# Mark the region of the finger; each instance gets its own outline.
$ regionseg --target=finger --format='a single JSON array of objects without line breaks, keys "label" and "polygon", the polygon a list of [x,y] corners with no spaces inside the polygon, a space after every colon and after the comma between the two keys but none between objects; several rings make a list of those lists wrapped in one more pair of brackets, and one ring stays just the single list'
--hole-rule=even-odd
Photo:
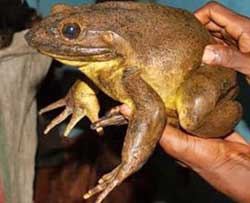
[{"label": "finger", "polygon": [[210,31],[212,35],[217,37],[223,40],[226,44],[231,45],[238,48],[238,46],[237,41],[233,38],[232,38],[230,34],[227,33],[225,29],[219,26],[215,23],[212,21],[210,21],[205,27]]},{"label": "finger", "polygon": [[229,46],[228,45],[225,41],[218,37],[212,34],[214,39],[215,39],[215,40],[217,44],[221,44],[225,46]]},{"label": "finger", "polygon": [[233,133],[226,137],[225,140],[233,142],[235,142],[248,145],[248,144],[244,138],[238,133],[237,132],[233,132]]},{"label": "finger", "polygon": [[177,160],[176,163],[177,163],[184,168],[188,168],[190,167],[180,161]]},{"label": "finger", "polygon": [[[239,46],[241,52],[245,53],[249,53],[250,51],[250,31],[247,33],[245,32],[241,34],[241,35],[238,42]],[[249,24],[250,26],[250,21]]]},{"label": "finger", "polygon": [[219,32],[214,32],[210,34],[214,35],[213,36],[213,37],[223,40],[223,35]]},{"label": "finger", "polygon": [[[202,24],[206,25],[207,24],[211,21],[215,22],[217,25],[225,29],[234,39],[239,40],[242,34],[247,32],[249,37],[250,33],[250,28],[249,21],[250,21],[247,17],[240,15],[218,3],[214,2],[210,2],[195,12],[195,16],[200,20]],[[250,51],[250,48],[247,49]]]},{"label": "finger", "polygon": [[223,28],[224,27],[219,26],[219,25],[212,21],[209,21],[206,25],[205,23],[205,27],[210,31],[214,31],[213,32],[215,31],[218,32],[222,32]]},{"label": "finger", "polygon": [[215,44],[217,45],[208,45],[205,49],[202,61],[207,64],[216,65],[220,65],[226,67],[231,68],[242,73],[246,75],[250,75],[250,54],[242,53],[236,49],[229,47],[224,46],[220,44]]},{"label": "finger", "polygon": [[229,36],[228,35],[224,35],[219,32],[213,32],[211,33],[213,37],[218,44],[223,44],[225,46],[230,46],[236,49],[238,49],[238,46],[237,41],[236,41]]}]

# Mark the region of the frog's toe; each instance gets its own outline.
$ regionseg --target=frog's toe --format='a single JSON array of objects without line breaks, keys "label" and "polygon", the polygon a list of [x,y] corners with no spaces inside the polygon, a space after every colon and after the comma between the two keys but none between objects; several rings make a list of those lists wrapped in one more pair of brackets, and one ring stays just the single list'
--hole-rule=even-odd
[{"label": "frog's toe", "polygon": [[84,199],[87,199],[98,193],[101,193],[98,196],[96,201],[94,202],[97,203],[101,203],[105,198],[115,187],[121,183],[122,182],[118,179],[113,177],[114,178],[109,179],[109,180],[97,185],[97,186],[89,191],[88,192],[88,193],[84,195]]},{"label": "frog's toe", "polygon": [[96,129],[101,127],[101,128],[113,125],[123,125],[128,123],[126,119],[123,115],[114,115],[110,117],[104,116],[102,117],[97,121],[92,124],[91,125],[91,129]]},{"label": "frog's toe", "polygon": [[86,199],[88,199],[94,195],[102,191],[106,188],[107,184],[107,182],[103,182],[103,183],[97,185],[97,186],[90,190],[85,194],[84,194],[83,198]]},{"label": "frog's toe", "polygon": [[110,192],[118,185],[119,185],[120,181],[117,179],[114,180],[108,184],[104,191],[98,196],[98,197],[95,203],[101,203]]},{"label": "frog's toe", "polygon": [[98,121],[94,122],[91,126],[91,128],[97,130],[95,129],[102,128],[107,126],[116,125],[123,125],[128,123],[127,119],[120,113],[120,106],[117,106],[111,109],[107,112],[106,111],[105,116],[101,117]]},{"label": "frog's toe", "polygon": [[54,118],[46,128],[44,131],[44,134],[47,134],[50,130],[63,121],[72,113],[72,109],[71,108],[67,108],[67,106],[64,111],[61,113],[55,118]]},{"label": "frog's toe", "polygon": [[99,136],[100,135],[104,135],[104,129],[102,127],[98,127],[95,129]]},{"label": "frog's toe", "polygon": [[73,112],[72,117],[66,128],[64,132],[64,136],[67,137],[70,132],[81,119],[86,115],[84,111],[85,110],[83,110],[79,108],[80,109],[75,109]]},{"label": "frog's toe", "polygon": [[120,166],[120,165],[117,167],[112,171],[111,172],[104,175],[99,179],[98,183],[101,184],[104,182],[108,181],[109,180],[115,176],[116,176],[119,170]]},{"label": "frog's toe", "polygon": [[66,105],[66,102],[64,98],[61,99],[49,105],[44,108],[43,108],[39,111],[39,115],[41,115],[52,110],[62,107]]},{"label": "frog's toe", "polygon": [[116,106],[112,108],[105,113],[106,118],[107,117],[111,117],[111,116],[120,114],[120,106]]},{"label": "frog's toe", "polygon": [[98,193],[100,193],[95,202],[96,203],[101,203],[108,194],[117,186],[121,183],[124,179],[123,171],[121,165],[120,165],[111,172],[103,176],[98,182],[99,184],[94,188],[90,190],[84,195],[84,199],[87,199]]}]

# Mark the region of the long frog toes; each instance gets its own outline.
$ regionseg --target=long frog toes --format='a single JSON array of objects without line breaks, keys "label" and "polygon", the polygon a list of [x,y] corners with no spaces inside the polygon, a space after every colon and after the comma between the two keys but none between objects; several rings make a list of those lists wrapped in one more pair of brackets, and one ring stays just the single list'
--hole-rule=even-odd
[{"label": "long frog toes", "polygon": [[83,199],[88,199],[98,193],[100,193],[97,198],[96,202],[94,203],[101,203],[110,192],[124,180],[123,170],[122,164],[121,164],[111,172],[107,174],[105,174],[100,180],[99,178],[98,184],[97,186],[90,190],[83,196],[85,198]]},{"label": "long frog toes", "polygon": [[[81,119],[86,116],[92,121],[90,122],[96,122],[99,118],[98,114],[100,109],[99,104],[94,91],[85,83],[81,81],[77,81],[71,88],[65,97],[55,102],[40,110],[39,115],[43,114],[50,111],[62,107],[66,108],[55,118],[54,118],[46,128],[44,132],[46,134],[53,128],[57,125],[64,121],[65,119],[71,115],[71,118],[64,132],[64,136],[68,136],[70,132]],[[101,127],[97,127],[96,130],[101,135],[104,129]]]}]

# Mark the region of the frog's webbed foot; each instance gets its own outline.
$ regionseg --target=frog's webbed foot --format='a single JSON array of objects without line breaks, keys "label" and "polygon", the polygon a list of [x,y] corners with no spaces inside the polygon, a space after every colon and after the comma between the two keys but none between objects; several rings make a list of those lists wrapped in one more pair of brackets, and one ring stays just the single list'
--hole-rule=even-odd
[{"label": "frog's webbed foot", "polygon": [[98,193],[101,193],[98,197],[95,203],[101,203],[108,194],[125,179],[129,175],[128,171],[125,170],[126,167],[121,164],[117,167],[111,172],[102,176],[102,178],[98,181],[98,185],[92,189],[87,192],[83,197],[85,198],[83,199],[88,199]]},{"label": "frog's webbed foot", "polygon": [[[65,107],[65,108],[62,113],[61,113],[55,118],[49,124],[44,131],[46,135],[50,130],[63,121],[69,116],[72,115],[71,119],[66,128],[64,132],[64,136],[67,136],[69,133],[80,120],[85,116],[89,117],[89,119],[93,122],[94,122],[98,120],[99,106],[97,99],[93,91],[86,83],[79,81],[77,81],[72,87],[68,93],[65,97],[51,104],[44,108],[39,111],[39,115],[43,114],[47,112],[61,107]],[[103,129],[100,127],[101,128],[96,128],[97,132],[102,133]]]},{"label": "frog's webbed foot", "polygon": [[[117,186],[123,182],[128,177],[140,169],[151,155],[164,129],[166,123],[165,108],[161,99],[153,89],[145,82],[141,78],[139,73],[130,69],[129,71],[124,73],[123,80],[123,85],[126,91],[134,103],[134,108],[131,115],[122,151],[122,160],[120,165],[110,173],[106,174],[98,181],[98,185],[94,188],[88,191],[84,196],[85,200],[96,194],[100,193],[95,203],[101,203],[106,196]],[[112,116],[119,115],[118,109],[113,109],[108,114]],[[138,94],[139,91],[142,94]]]},{"label": "frog's webbed foot", "polygon": [[96,129],[105,127],[113,125],[123,125],[128,124],[128,120],[120,113],[120,106],[116,106],[116,107],[111,108],[108,112],[97,121],[96,122],[91,124],[91,129]]}]

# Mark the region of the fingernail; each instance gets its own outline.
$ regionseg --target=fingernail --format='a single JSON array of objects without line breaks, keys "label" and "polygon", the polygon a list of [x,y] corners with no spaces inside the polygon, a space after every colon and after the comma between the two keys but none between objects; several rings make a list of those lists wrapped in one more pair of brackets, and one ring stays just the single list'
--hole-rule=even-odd
[{"label": "fingernail", "polygon": [[202,61],[207,64],[216,64],[214,63],[218,62],[219,56],[218,52],[214,49],[210,47],[206,47],[204,51],[204,52],[203,56]]},{"label": "fingernail", "polygon": [[204,53],[202,59],[203,62],[209,64],[213,62],[214,62],[215,58],[214,50],[212,48],[208,47],[206,47],[204,51]]}]

